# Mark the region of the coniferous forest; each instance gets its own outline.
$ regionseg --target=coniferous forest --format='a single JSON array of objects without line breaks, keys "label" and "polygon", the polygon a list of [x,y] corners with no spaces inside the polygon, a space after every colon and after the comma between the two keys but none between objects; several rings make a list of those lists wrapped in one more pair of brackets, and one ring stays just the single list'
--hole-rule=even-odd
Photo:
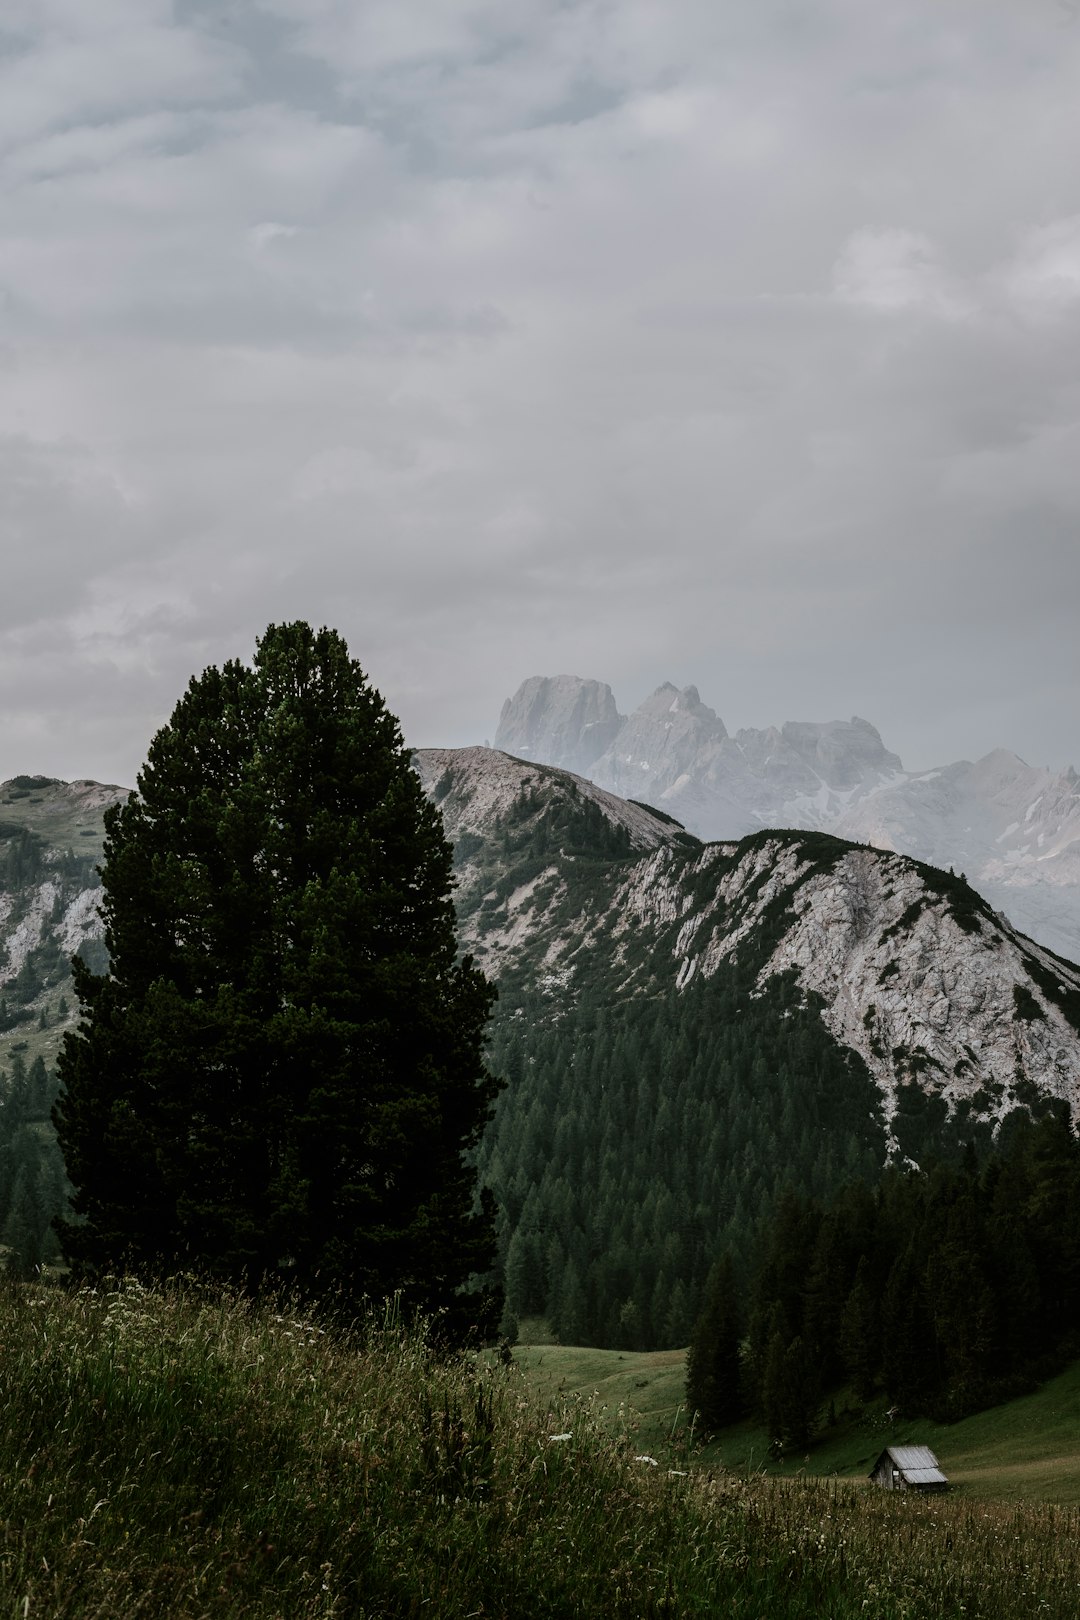
[{"label": "coniferous forest", "polygon": [[492,1066],[509,1081],[479,1155],[479,1168],[501,1211],[508,1325],[526,1315],[543,1314],[562,1341],[638,1350],[686,1344],[714,1255],[725,1245],[742,1255],[753,1249],[770,1207],[788,1184],[821,1196],[853,1177],[869,1184],[879,1175],[886,1142],[879,1109],[866,1069],[838,1050],[790,978],[774,981],[766,995],[752,996],[753,983],[734,970],[673,995],[635,998],[616,1005],[594,1003],[586,986],[567,1009],[555,990],[504,991],[493,1041]]},{"label": "coniferous forest", "polygon": [[1080,1352],[1080,1144],[1064,1113],[1050,1109],[1037,1122],[1017,1115],[982,1162],[971,1146],[957,1164],[887,1170],[875,1188],[857,1182],[822,1200],[786,1193],[762,1232],[752,1263],[740,1268],[727,1250],[713,1267],[688,1356],[688,1400],[710,1429],[750,1412],[762,1417],[777,1447],[805,1447],[820,1426],[825,1396],[843,1386],[860,1402],[882,1394],[901,1411],[949,1421],[1023,1391]]}]

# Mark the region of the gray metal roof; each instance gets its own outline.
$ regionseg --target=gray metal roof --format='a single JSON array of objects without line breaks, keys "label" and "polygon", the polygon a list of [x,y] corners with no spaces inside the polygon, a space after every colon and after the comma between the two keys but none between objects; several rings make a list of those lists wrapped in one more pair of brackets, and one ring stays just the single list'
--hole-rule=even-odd
[{"label": "gray metal roof", "polygon": [[887,1452],[894,1464],[904,1475],[910,1484],[924,1484],[947,1483],[946,1477],[941,1470],[936,1457],[929,1447],[915,1445],[889,1446]]},{"label": "gray metal roof", "polygon": [[906,1472],[912,1469],[930,1469],[937,1470],[939,1466],[937,1458],[929,1447],[916,1445],[888,1446],[887,1451],[895,1464]]}]

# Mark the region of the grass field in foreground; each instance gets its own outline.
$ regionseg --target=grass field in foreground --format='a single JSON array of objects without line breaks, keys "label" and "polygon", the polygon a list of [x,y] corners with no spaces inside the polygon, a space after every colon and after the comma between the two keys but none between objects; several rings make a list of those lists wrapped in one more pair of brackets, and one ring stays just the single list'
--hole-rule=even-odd
[{"label": "grass field in foreground", "polygon": [[778,1464],[768,1454],[768,1438],[762,1426],[747,1422],[733,1427],[708,1446],[687,1448],[690,1435],[684,1400],[684,1351],[638,1353],[545,1344],[517,1345],[513,1357],[541,1398],[590,1397],[608,1424],[633,1435],[641,1452],[692,1455],[699,1466],[720,1465],[735,1472],[801,1473],[856,1480],[865,1478],[881,1450],[888,1444],[919,1443],[931,1446],[952,1483],[973,1499],[1080,1505],[1080,1362],[1031,1393],[948,1426],[921,1419],[887,1421],[881,1401],[858,1416],[842,1411],[809,1451]]},{"label": "grass field in foreground", "polygon": [[[364,1319],[349,1327],[193,1284],[151,1291],[130,1282],[103,1290],[0,1286],[0,1616],[35,1620],[386,1620],[521,1620],[673,1620],[673,1616],[734,1620],[867,1620],[1076,1620],[1080,1572],[1080,1513],[1067,1508],[881,1493],[835,1480],[785,1479],[652,1462],[592,1396],[537,1397],[523,1374],[491,1357],[437,1355],[424,1333]],[[670,1367],[615,1355],[616,1376],[659,1402]],[[603,1371],[594,1353],[553,1351],[542,1373]]]}]

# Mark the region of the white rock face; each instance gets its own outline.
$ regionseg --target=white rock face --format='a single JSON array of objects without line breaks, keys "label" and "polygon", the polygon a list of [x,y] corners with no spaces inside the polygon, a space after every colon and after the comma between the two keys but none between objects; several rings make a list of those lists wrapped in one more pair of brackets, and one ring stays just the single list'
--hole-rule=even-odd
[{"label": "white rock face", "polygon": [[[624,914],[614,933],[683,920],[673,952],[676,982],[681,989],[698,973],[708,978],[752,936],[772,900],[794,890],[796,917],[760,974],[759,982],[793,969],[802,988],[824,997],[823,1019],[838,1040],[860,1054],[880,1088],[886,1120],[896,1113],[898,1086],[907,1078],[946,1101],[952,1112],[959,1101],[977,1099],[980,1117],[1000,1119],[1021,1101],[1025,1082],[1068,1103],[1075,1119],[1080,1117],[1080,1041],[1060,1009],[1031,978],[1027,962],[1032,954],[1064,987],[1080,991],[1080,973],[1020,939],[1004,921],[992,926],[980,918],[973,933],[959,926],[943,897],[930,891],[912,862],[871,849],[849,851],[832,872],[804,877],[809,867],[792,846],[779,839],[757,847],[728,869],[732,846],[707,846],[690,875],[697,879],[718,867],[714,895],[699,908],[688,902],[686,877],[671,850],[659,850],[638,865],[616,898]],[[1018,1017],[1017,984],[1039,1011]],[[733,913],[739,917],[733,928],[724,921]]]},{"label": "white rock face", "polygon": [[103,937],[104,929],[98,910],[102,896],[101,889],[82,890],[66,907],[58,929],[59,940],[66,955],[74,955],[87,940]]},{"label": "white rock face", "polygon": [[[478,834],[490,829],[494,820],[507,814],[523,795],[548,789],[552,781],[553,771],[542,766],[535,768],[496,749],[476,747],[459,749],[422,749],[411,756],[424,788],[440,807],[447,836],[455,843],[466,833]],[[626,801],[597,787],[594,782],[565,770],[557,774],[583,798],[601,807],[610,823],[627,831],[633,848],[647,850],[670,838],[671,826],[649,809]]]},{"label": "white rock face", "polygon": [[[879,1088],[885,1119],[892,1122],[903,1087],[911,1084],[982,1119],[999,1120],[1036,1092],[1062,1099],[1080,1119],[1080,1037],[1061,1006],[1070,995],[1080,997],[1080,972],[1032,944],[965,890],[955,893],[904,856],[872,848],[811,847],[783,835],[694,847],[670,825],[566,773],[525,764],[492,750],[426,750],[415,759],[428,791],[440,790],[450,836],[490,837],[507,812],[569,788],[590,795],[614,824],[626,828],[639,857],[618,865],[607,900],[566,916],[573,870],[554,852],[549,865],[499,902],[493,888],[486,907],[469,911],[464,939],[494,973],[523,953],[572,993],[575,975],[588,975],[591,950],[605,950],[627,968],[626,993],[635,993],[642,961],[668,972],[677,991],[762,947],[763,930],[781,928],[758,973],[758,984],[789,970],[807,994],[821,997],[822,1018],[837,1040],[860,1055]],[[458,871],[466,892],[479,873],[467,863]]]},{"label": "white rock face", "polygon": [[[928,890],[916,867],[869,849],[850,851],[830,874],[814,874],[798,887],[797,916],[762,972],[762,979],[793,968],[802,987],[825,998],[824,1021],[840,1041],[860,1054],[881,1088],[887,1120],[895,1113],[898,1082],[918,1077],[921,1088],[943,1097],[953,1111],[958,1101],[979,1098],[982,1117],[999,1119],[1020,1101],[1024,1082],[1068,1102],[1075,1117],[1080,1115],[1080,1045],[1066,1017],[1031,978],[1026,958],[1030,950],[1006,924],[992,926],[980,917],[972,933],[959,925],[944,898]],[[712,935],[701,954],[701,972],[709,974],[734,951],[779,886],[797,885],[800,874],[795,851],[778,843],[756,852],[745,873],[741,867],[720,885],[720,893],[737,891],[771,858],[770,880],[754,896],[752,911],[734,935]],[[1037,951],[1038,959],[1066,986],[1080,991],[1080,973]],[[1016,985],[1035,1003],[1029,1017],[1017,1015]],[[917,907],[917,917],[900,924]]]},{"label": "white rock face", "polygon": [[[49,880],[36,886],[29,897],[29,902],[18,923],[4,936],[5,962],[0,971],[0,987],[14,981],[30,952],[40,944],[58,892],[56,885]],[[11,915],[10,897],[6,914]]]},{"label": "white rock face", "polygon": [[611,688],[602,683],[573,676],[534,677],[524,683],[513,697],[504,702],[494,746],[518,758],[538,760],[584,774],[613,742],[625,720],[618,713]]},{"label": "white rock face", "polygon": [[[667,809],[693,833],[705,839],[738,838],[768,827],[815,828],[966,873],[971,882],[1022,931],[1070,960],[1080,961],[1080,779],[1072,769],[1057,774],[1029,767],[1015,755],[999,749],[974,764],[964,761],[923,773],[906,773],[870,723],[860,718],[816,724],[801,722],[729,736],[721,719],[701,701],[696,689],[664,685],[625,721],[608,747],[581,768],[605,789]],[[555,760],[543,751],[545,683],[534,678],[503,710],[527,701],[536,744],[528,757]],[[575,677],[558,677],[560,713],[569,713]]]}]

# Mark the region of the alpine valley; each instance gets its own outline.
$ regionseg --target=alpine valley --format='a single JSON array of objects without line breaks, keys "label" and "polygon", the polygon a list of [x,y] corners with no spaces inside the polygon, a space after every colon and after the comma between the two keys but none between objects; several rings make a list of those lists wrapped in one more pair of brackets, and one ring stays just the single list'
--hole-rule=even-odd
[{"label": "alpine valley", "polygon": [[[507,1083],[479,1152],[480,1171],[499,1201],[508,1319],[543,1313],[562,1341],[642,1348],[687,1344],[711,1261],[722,1246],[745,1255],[785,1189],[823,1197],[845,1182],[875,1183],[885,1164],[957,1159],[1044,1113],[1080,1115],[1080,969],[1020,932],[960,875],[807,825],[705,843],[662,810],[619,796],[568,770],[487,748],[420,750],[413,760],[454,844],[460,937],[500,988],[489,1061]],[[21,776],[0,786],[0,1059],[7,1073],[0,1153],[0,1234],[20,1266],[48,1257],[47,1220],[62,1188],[47,1120],[50,1063],[74,1007],[66,957],[77,949],[103,960],[94,886],[103,811],[121,789]],[[823,728],[785,744],[796,759],[850,757],[845,733]],[[845,765],[849,806],[874,800],[858,788],[878,769],[876,733],[853,722],[867,765]]]}]

